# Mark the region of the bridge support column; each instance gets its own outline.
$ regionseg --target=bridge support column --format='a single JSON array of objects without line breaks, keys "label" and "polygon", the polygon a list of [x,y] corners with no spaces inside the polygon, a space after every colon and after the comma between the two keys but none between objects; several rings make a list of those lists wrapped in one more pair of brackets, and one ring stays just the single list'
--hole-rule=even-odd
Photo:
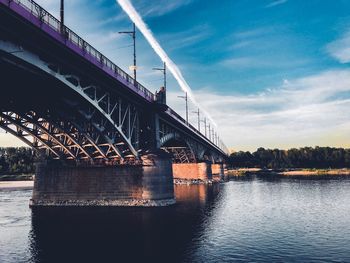
[{"label": "bridge support column", "polygon": [[214,163],[216,164],[211,164],[212,174],[213,178],[215,181],[219,181],[224,180],[224,167],[223,163]]},{"label": "bridge support column", "polygon": [[173,163],[172,168],[173,166],[173,173],[174,179],[176,179],[182,181],[196,181],[207,182],[211,181],[212,177],[211,165],[210,162],[202,162],[198,163]]},{"label": "bridge support column", "polygon": [[46,163],[39,163],[37,166],[33,194],[30,206],[163,206],[170,205],[175,203],[172,174],[171,159],[166,156],[161,156],[154,154],[143,155],[145,165],[141,166],[127,166],[93,167],[65,166]]}]

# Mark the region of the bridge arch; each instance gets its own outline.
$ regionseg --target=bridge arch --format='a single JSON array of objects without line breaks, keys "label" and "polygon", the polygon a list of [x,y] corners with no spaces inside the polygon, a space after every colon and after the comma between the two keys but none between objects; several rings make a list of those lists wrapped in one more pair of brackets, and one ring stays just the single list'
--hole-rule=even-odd
[{"label": "bridge arch", "polygon": [[215,158],[213,154],[210,150],[206,149],[202,149],[202,150],[199,155],[199,159],[203,161],[210,161],[211,163],[215,163]]},{"label": "bridge arch", "polygon": [[162,149],[168,152],[173,154],[173,161],[176,163],[192,163],[196,162],[197,159],[193,149],[188,141],[184,138],[178,133],[174,132],[165,135],[161,138],[160,139],[160,145]]},{"label": "bridge arch", "polygon": [[[83,159],[92,160],[97,159],[116,160],[126,161],[139,158],[138,148],[139,146],[139,114],[137,107],[111,92],[91,83],[86,83],[78,75],[67,72],[57,65],[43,60],[42,58],[18,45],[11,42],[0,40],[0,49],[8,61],[20,62],[35,68],[36,71],[41,71],[62,84],[76,94],[83,103],[76,105],[68,100],[64,102],[66,107],[79,114],[90,123],[88,128],[89,132],[85,130],[79,130],[83,134],[84,139],[81,141],[74,140],[69,134],[61,130],[58,134],[64,134],[64,136],[59,136],[52,134],[45,127],[41,127],[39,123],[35,123],[35,119],[31,118],[31,112],[20,113],[14,110],[10,111],[1,110],[1,120],[0,127],[17,137],[33,148],[37,148],[39,143],[41,148],[46,148],[48,153],[59,159]],[[41,122],[45,121],[47,127],[56,131],[60,130],[60,127],[48,120],[46,116],[37,112],[34,116]],[[75,125],[70,121],[71,128],[82,129],[84,125]],[[93,146],[94,150],[86,151],[87,145]],[[22,52],[11,52],[14,50],[19,50]],[[1,63],[7,64],[3,59]],[[110,129],[106,130],[107,125]],[[33,139],[28,140],[29,136]],[[70,144],[67,145],[68,140]]]}]

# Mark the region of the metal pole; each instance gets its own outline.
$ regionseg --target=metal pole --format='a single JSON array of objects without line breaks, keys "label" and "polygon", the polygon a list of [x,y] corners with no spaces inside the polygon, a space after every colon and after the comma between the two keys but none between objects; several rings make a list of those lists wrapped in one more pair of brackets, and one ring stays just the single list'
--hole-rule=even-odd
[{"label": "metal pole", "polygon": [[166,76],[166,62],[163,62],[163,68],[164,82],[164,88],[166,92],[166,81],[167,83]]},{"label": "metal pole", "polygon": [[188,96],[186,91],[185,95],[186,99],[185,97],[186,103],[186,122],[188,126]]},{"label": "metal pole", "polygon": [[64,31],[64,0],[61,0],[60,3],[60,25],[61,33],[65,32]]},{"label": "metal pole", "polygon": [[206,138],[207,136],[207,129],[206,118],[205,116],[203,120],[199,120],[204,123],[204,130],[205,128],[204,134]]},{"label": "metal pole", "polygon": [[166,105],[167,86],[166,88],[167,83],[166,74],[166,62],[163,62],[163,68],[164,84],[164,99]]},{"label": "metal pole", "polygon": [[122,34],[128,34],[132,36],[133,40],[133,69],[134,79],[136,83],[137,74],[136,73],[137,68],[136,63],[136,26],[134,22],[133,24],[133,31],[122,31],[117,33]]},{"label": "metal pole", "polygon": [[196,113],[198,118],[198,130],[200,133],[200,111],[198,107],[198,110],[193,112],[194,113]]},{"label": "metal pole", "polygon": [[209,136],[209,140],[211,140],[211,135],[210,126],[210,122],[208,125]]},{"label": "metal pole", "polygon": [[186,103],[186,123],[188,126],[188,97],[187,92],[185,92],[185,96],[179,96],[177,97],[185,99]]},{"label": "metal pole", "polygon": [[134,55],[134,80],[136,81],[137,74],[136,71],[136,30],[135,23],[133,23],[133,39]]},{"label": "metal pole", "polygon": [[165,94],[165,104],[166,102],[166,87],[167,83],[166,74],[166,62],[163,62],[163,68],[153,68],[153,70],[158,70],[163,72],[163,83]]}]

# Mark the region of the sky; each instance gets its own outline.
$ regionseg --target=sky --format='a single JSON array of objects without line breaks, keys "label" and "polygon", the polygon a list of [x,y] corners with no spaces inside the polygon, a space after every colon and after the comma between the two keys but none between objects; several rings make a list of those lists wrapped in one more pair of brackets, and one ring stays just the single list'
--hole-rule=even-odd
[{"label": "sky", "polygon": [[[254,151],[258,147],[287,149],[292,147],[321,146],[350,147],[350,12],[350,0],[223,0],[219,1],[201,0],[131,0],[131,2],[167,54],[179,68],[200,105],[210,114],[217,124],[220,136],[230,149]],[[126,71],[132,63],[132,42],[130,36],[118,34],[118,31],[131,30],[131,21],[115,0],[72,0],[66,2],[66,25],[72,29]],[[153,92],[159,89],[162,84],[162,73],[151,69],[162,66],[162,62],[139,31],[137,37],[137,50],[138,80]],[[168,104],[185,117],[185,101],[177,97],[184,94],[175,79],[168,74]],[[38,3],[58,17],[59,11],[59,0],[37,0]],[[8,134],[0,133],[0,146],[19,146],[20,142]],[[197,124],[195,105],[190,104],[190,120],[193,125]]]}]

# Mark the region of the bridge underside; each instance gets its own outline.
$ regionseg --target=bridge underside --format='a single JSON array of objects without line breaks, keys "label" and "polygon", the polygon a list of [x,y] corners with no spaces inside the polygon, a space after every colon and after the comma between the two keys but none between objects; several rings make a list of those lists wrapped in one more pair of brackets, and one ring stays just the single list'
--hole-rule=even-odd
[{"label": "bridge underside", "polygon": [[17,137],[27,144],[40,152],[43,152],[52,159],[71,160],[81,162],[114,164],[127,163],[135,163],[138,159],[137,149],[139,145],[138,114],[134,108],[120,100],[114,103],[112,108],[110,101],[106,101],[106,94],[95,94],[98,90],[89,86],[82,87],[88,96],[98,103],[102,107],[110,108],[110,116],[119,124],[112,123],[92,104],[75,91],[56,79],[22,62],[3,55],[0,61],[0,68],[2,75],[2,84],[0,100],[0,127]]},{"label": "bridge underside", "polygon": [[[225,153],[192,127],[186,125],[183,119],[169,110],[166,105],[160,105],[141,96],[133,81],[126,83],[130,78],[113,78],[105,74],[100,67],[106,62],[101,58],[99,68],[87,60],[43,33],[40,28],[36,28],[12,13],[0,1],[0,70],[1,74],[0,119],[0,128],[15,136],[37,151],[40,155],[36,176],[32,205],[162,205],[174,203],[173,178],[208,180],[219,170],[211,165],[224,162]],[[17,4],[12,1],[9,6]]]}]

